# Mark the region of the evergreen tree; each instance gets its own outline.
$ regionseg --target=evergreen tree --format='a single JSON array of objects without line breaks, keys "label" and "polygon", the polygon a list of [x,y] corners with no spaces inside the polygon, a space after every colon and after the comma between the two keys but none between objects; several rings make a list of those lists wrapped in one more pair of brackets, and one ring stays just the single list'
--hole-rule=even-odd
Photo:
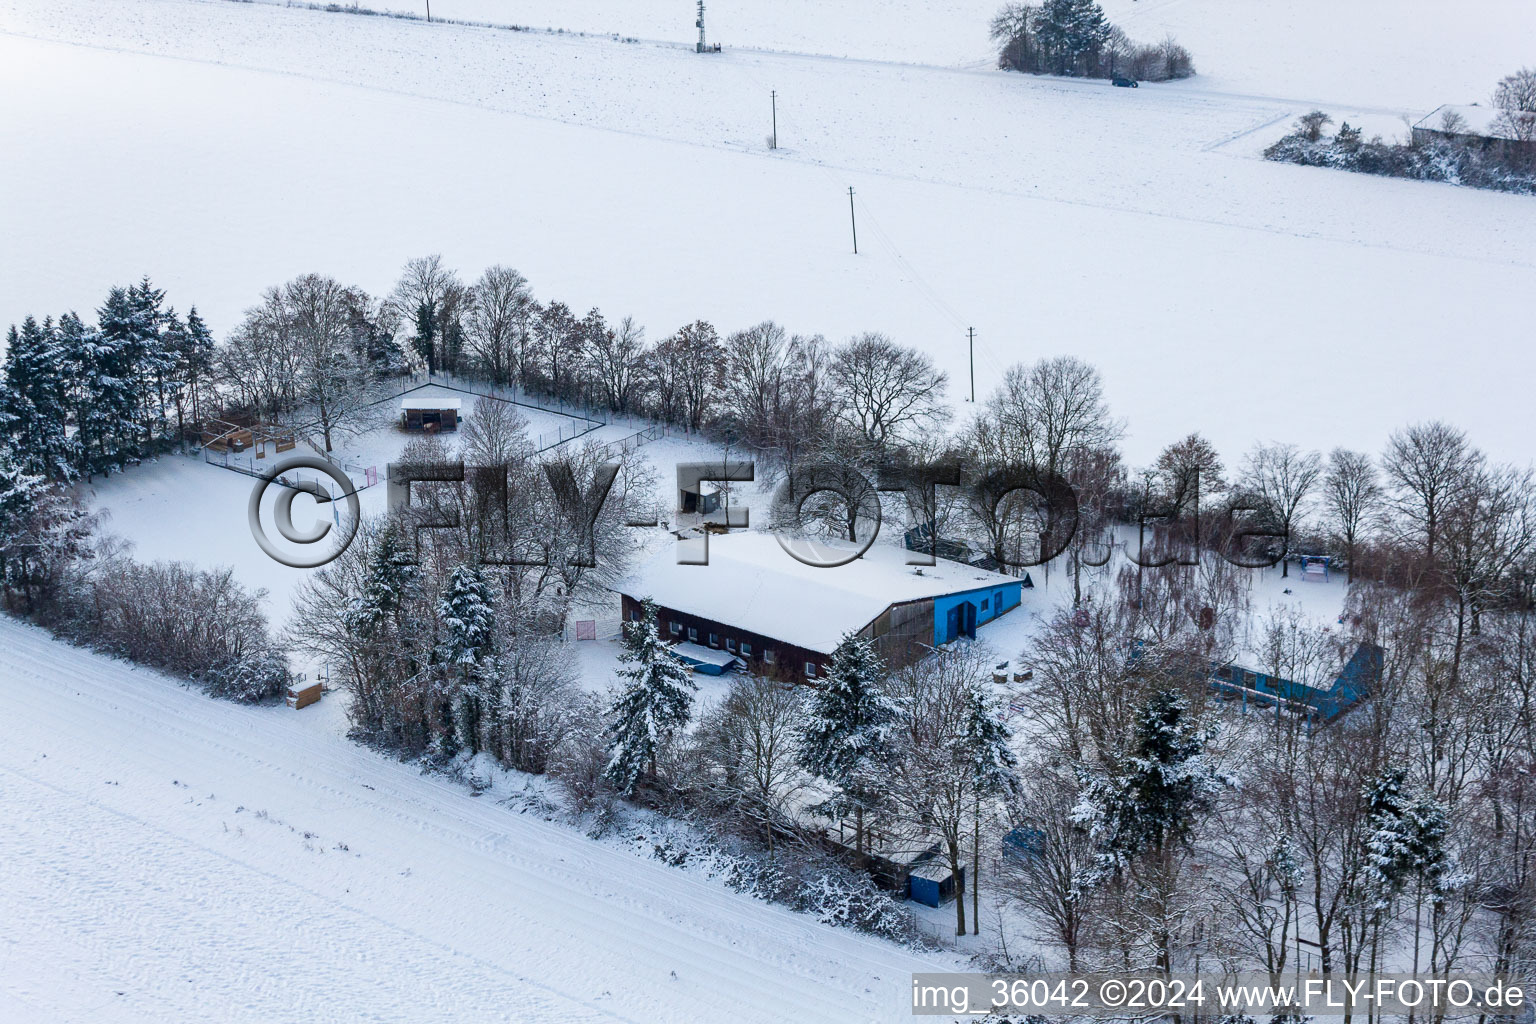
[{"label": "evergreen tree", "polygon": [[1095,0],[1044,0],[1036,24],[1036,42],[1046,54],[1052,70],[1058,74],[1076,74],[1086,70],[1085,63],[1095,59],[1109,38],[1111,27],[1102,9]]},{"label": "evergreen tree", "polygon": [[456,748],[466,746],[477,753],[483,702],[482,681],[484,667],[492,656],[496,622],[494,593],[480,568],[470,565],[460,565],[453,570],[438,603],[437,612],[442,634],[437,650],[438,659],[456,679],[457,690],[447,695],[447,725]]},{"label": "evergreen tree", "polygon": [[392,528],[383,531],[369,557],[361,592],[352,602],[347,614],[347,626],[352,632],[365,639],[373,639],[395,620],[409,598],[415,596],[418,590],[419,568],[402,545],[398,531]]},{"label": "evergreen tree", "polygon": [[980,687],[971,690],[967,698],[966,721],[963,741],[971,767],[973,788],[979,795],[1009,797],[1016,793],[1019,785],[1017,757],[1009,745],[1012,732],[999,716],[995,703]]},{"label": "evergreen tree", "polygon": [[424,301],[417,306],[414,319],[414,333],[411,340],[413,348],[426,363],[429,375],[435,374],[437,367],[436,355],[437,341],[437,317],[434,303]]},{"label": "evergreen tree", "polygon": [[494,640],[495,620],[495,595],[482,572],[473,565],[462,565],[453,569],[438,604],[438,616],[443,629],[443,638],[438,647],[439,659],[448,664],[472,668],[478,666],[490,652]]},{"label": "evergreen tree", "polygon": [[355,673],[352,710],[354,721],[389,744],[424,745],[426,732],[413,729],[425,723],[407,720],[405,704],[416,704],[419,698],[403,693],[403,688],[415,685],[422,665],[414,638],[421,632],[409,618],[410,603],[419,593],[419,571],[400,541],[399,532],[392,524],[371,538],[356,594],[344,612],[343,623],[353,638]]},{"label": "evergreen tree", "polygon": [[808,720],[800,732],[800,765],[832,786],[836,794],[816,808],[820,812],[842,817],[851,811],[855,816],[855,851],[861,855],[864,849],[864,814],[882,803],[883,789],[881,770],[891,756],[892,734],[899,710],[882,688],[886,670],[869,639],[850,633],[838,644],[829,663],[826,679],[809,701]]},{"label": "evergreen tree", "polygon": [[181,362],[183,366],[187,395],[191,403],[191,413],[194,424],[200,422],[202,417],[201,397],[205,386],[212,372],[215,353],[215,339],[194,305],[188,313],[182,338]]},{"label": "evergreen tree", "polygon": [[1430,797],[1418,794],[1408,785],[1406,769],[1388,768],[1367,783],[1362,794],[1367,810],[1366,855],[1375,911],[1385,910],[1411,877],[1417,876],[1435,884],[1447,875],[1450,859],[1447,844],[1449,826],[1445,810]]},{"label": "evergreen tree", "polygon": [[179,352],[168,329],[177,322],[174,311],[163,307],[164,291],[153,287],[146,277],[128,290],[130,303],[141,331],[139,339],[138,380],[144,454],[149,454],[156,443],[165,439],[169,432],[169,422],[167,417],[168,395],[176,386]]},{"label": "evergreen tree", "polygon": [[24,472],[67,484],[75,479],[78,457],[74,440],[68,435],[69,397],[69,374],[56,329],[50,320],[40,325],[29,315],[18,332],[14,325],[9,331],[3,383],[0,387],[0,432],[10,439],[12,454]]},{"label": "evergreen tree", "polygon": [[142,311],[124,288],[113,288],[98,314],[98,330],[71,330],[61,320],[61,334],[67,337],[65,344],[78,358],[77,424],[89,440],[86,455],[86,473],[108,473],[122,468],[139,454],[142,429],[142,402],[140,374],[149,326],[145,324]]},{"label": "evergreen tree", "polygon": [[7,592],[22,582],[19,570],[24,563],[22,548],[26,545],[32,521],[47,485],[41,475],[28,473],[9,446],[0,445],[0,582]]},{"label": "evergreen tree", "polygon": [[1073,819],[1088,829],[1098,848],[1102,869],[1117,873],[1143,854],[1158,855],[1187,840],[1199,815],[1210,810],[1214,796],[1224,782],[1203,751],[1210,734],[1191,721],[1185,696],[1174,690],[1165,689],[1155,692],[1137,714],[1132,751],[1118,758],[1107,774],[1087,779]]},{"label": "evergreen tree", "polygon": [[658,632],[655,605],[647,601],[640,620],[624,623],[624,650],[618,675],[627,684],[610,709],[609,738],[610,760],[604,775],[623,795],[630,795],[643,778],[656,778],[658,751],[690,719],[695,686],[688,666],[670,651]]},{"label": "evergreen tree", "polygon": [[1019,792],[1018,759],[1009,745],[1012,733],[998,714],[995,704],[979,685],[971,688],[967,696],[965,727],[962,743],[970,768],[970,781],[975,803],[973,814],[973,854],[971,872],[973,934],[979,934],[979,880],[982,804],[984,798],[1012,797]]}]

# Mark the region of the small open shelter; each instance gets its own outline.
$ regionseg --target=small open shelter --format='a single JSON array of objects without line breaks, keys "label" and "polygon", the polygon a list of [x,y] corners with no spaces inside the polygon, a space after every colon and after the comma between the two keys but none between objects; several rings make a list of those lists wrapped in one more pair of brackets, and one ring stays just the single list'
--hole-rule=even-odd
[{"label": "small open shelter", "polygon": [[204,422],[200,431],[200,442],[202,447],[220,451],[244,452],[254,444],[254,436],[251,428],[220,419],[211,419]]},{"label": "small open shelter", "polygon": [[454,397],[408,395],[401,399],[402,425],[405,430],[431,433],[456,430],[461,416],[462,399]]}]

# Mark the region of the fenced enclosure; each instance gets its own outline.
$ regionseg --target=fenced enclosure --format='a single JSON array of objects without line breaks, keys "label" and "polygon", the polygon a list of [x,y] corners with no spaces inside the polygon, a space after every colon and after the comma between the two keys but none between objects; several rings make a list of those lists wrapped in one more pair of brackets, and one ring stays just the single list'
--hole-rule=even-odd
[{"label": "fenced enclosure", "polygon": [[[328,460],[353,483],[350,491],[340,491],[335,480],[323,473],[307,469],[288,470],[274,478],[273,482],[281,486],[311,490],[310,485],[317,485],[337,501],[379,484],[382,475],[377,466],[362,467],[333,460]],[[205,463],[256,478],[265,478],[273,465],[250,453],[234,452],[227,448],[204,447],[202,453]]]},{"label": "fenced enclosure", "polygon": [[478,381],[468,381],[451,374],[431,374],[423,378],[414,376],[394,382],[386,396],[374,404],[392,401],[427,388],[436,387],[472,396],[492,399],[554,415],[563,419],[554,429],[537,433],[533,438],[536,451],[545,452],[608,425],[608,419],[601,411],[562,401],[555,401],[512,387],[502,387]]}]

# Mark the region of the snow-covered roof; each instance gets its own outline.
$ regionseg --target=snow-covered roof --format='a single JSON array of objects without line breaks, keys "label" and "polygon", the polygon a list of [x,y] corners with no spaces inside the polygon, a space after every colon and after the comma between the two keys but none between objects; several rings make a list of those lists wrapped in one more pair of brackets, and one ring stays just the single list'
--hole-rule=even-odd
[{"label": "snow-covered roof", "polygon": [[1464,127],[1460,127],[1456,134],[1513,140],[1518,139],[1503,116],[1503,112],[1500,108],[1488,106],[1446,104],[1438,108],[1415,124],[1414,128],[1439,132],[1444,131],[1444,119],[1447,114],[1457,115],[1464,123]]},{"label": "snow-covered roof", "polygon": [[[934,566],[905,565],[909,552],[891,545],[875,543],[863,556],[841,566],[825,568],[805,564],[784,551],[773,534],[742,531],[710,536],[708,546],[709,565],[678,565],[676,545],[666,545],[654,559],[617,585],[616,590],[638,599],[649,598],[662,606],[744,629],[809,650],[830,654],[845,633],[863,628],[893,604],[994,587],[1021,585],[1019,579],[940,558]],[[848,556],[846,551],[820,542],[798,541],[812,557],[825,562]]]},{"label": "snow-covered roof", "polygon": [[910,871],[911,876],[922,879],[940,883],[949,879],[952,874],[948,863],[939,857],[934,857],[914,865]]},{"label": "snow-covered roof", "polygon": [[692,662],[726,668],[736,661],[736,657],[728,652],[714,649],[701,645],[689,642],[682,642],[672,646],[673,653]]},{"label": "snow-covered roof", "polygon": [[406,397],[401,400],[401,410],[460,410],[462,406],[462,399],[458,398],[434,397]]}]

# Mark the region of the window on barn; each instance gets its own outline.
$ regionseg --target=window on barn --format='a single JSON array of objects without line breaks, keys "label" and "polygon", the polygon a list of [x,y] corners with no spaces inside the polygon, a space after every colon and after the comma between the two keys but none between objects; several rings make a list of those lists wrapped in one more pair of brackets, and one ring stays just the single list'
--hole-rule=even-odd
[{"label": "window on barn", "polygon": [[807,661],[804,666],[806,676],[812,678],[816,677],[816,663],[811,661]]},{"label": "window on barn", "polygon": [[765,662],[769,664],[774,664],[776,660],[776,655],[774,649],[765,649],[763,655]]},{"label": "window on barn", "polygon": [[989,603],[990,599],[984,598],[981,602],[980,606],[980,610],[984,612],[989,610]]},{"label": "window on barn", "polygon": [[675,621],[671,621],[669,624],[669,632],[673,635],[680,635],[681,631],[681,624]]},{"label": "window on barn", "polygon": [[694,627],[688,627],[688,637],[690,642],[696,642],[698,639],[698,630]]},{"label": "window on barn", "polygon": [[640,621],[642,616],[640,611],[637,609],[632,609],[630,615],[631,621],[638,622]]},{"label": "window on barn", "polygon": [[718,647],[719,645],[718,635],[712,631],[709,635],[708,642],[711,647]]},{"label": "window on barn", "polygon": [[744,656],[750,657],[752,653],[752,647],[750,643],[743,641],[740,646],[740,653]]}]

